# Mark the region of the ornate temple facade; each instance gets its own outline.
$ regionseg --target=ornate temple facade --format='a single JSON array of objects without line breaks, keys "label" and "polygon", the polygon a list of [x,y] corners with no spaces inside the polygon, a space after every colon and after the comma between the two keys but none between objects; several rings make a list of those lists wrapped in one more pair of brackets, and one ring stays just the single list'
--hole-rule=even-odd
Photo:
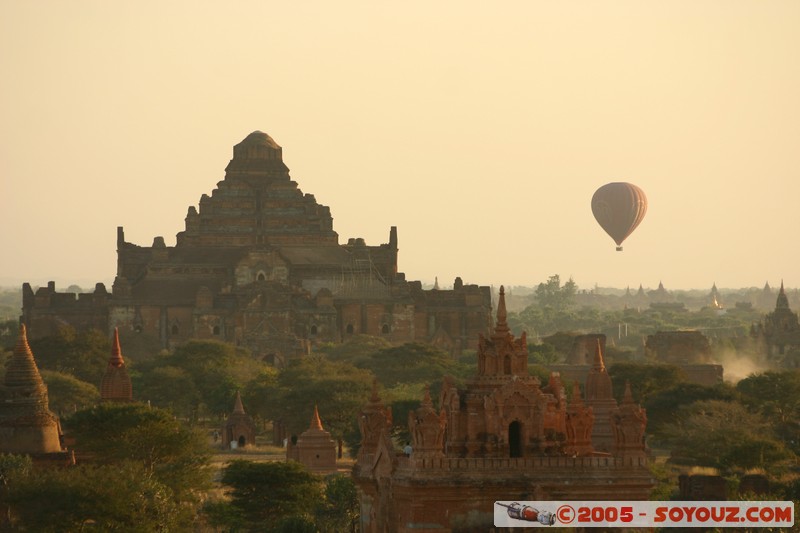
[{"label": "ornate temple facade", "polygon": [[424,290],[420,282],[408,281],[398,270],[398,234],[395,226],[388,231],[388,242],[372,246],[355,237],[340,245],[329,208],[299,189],[282,159],[282,148],[268,135],[256,130],[235,146],[224,177],[210,195],[202,195],[198,208],[190,206],[185,219],[185,230],[177,234],[175,246],[167,246],[163,237],[155,237],[150,247],[127,242],[122,226],[117,229],[117,272],[110,294],[102,283],[88,294],[59,293],[52,282],[34,292],[29,283],[23,285],[23,320],[34,339],[55,333],[65,323],[80,329],[95,328],[109,333],[117,326],[122,337],[133,334],[149,337],[164,349],[188,339],[217,339],[248,347],[257,355],[280,362],[307,353],[315,342],[339,342],[356,333],[380,336],[393,343],[416,341],[431,342],[455,354],[491,329],[491,300],[489,288],[465,284],[457,277],[452,290]]},{"label": "ornate temple facade", "polygon": [[[362,528],[365,533],[475,530],[492,525],[495,500],[647,500],[652,484],[644,441],[646,418],[644,410],[634,403],[628,387],[620,405],[603,412],[592,407],[607,404],[611,398],[610,376],[600,368],[586,385],[588,400],[583,400],[579,385],[574,384],[570,400],[558,374],[552,373],[546,385],[529,375],[525,334],[516,340],[507,326],[504,292],[501,288],[494,334],[478,338],[478,373],[462,390],[446,379],[436,408],[428,390],[420,408],[409,414],[408,428],[412,437],[412,452],[408,455],[397,451],[389,435],[392,424],[391,411],[382,405],[375,386],[370,400],[360,413],[361,446],[353,473],[360,493]],[[606,447],[608,452],[598,451],[593,433],[596,423],[608,428]],[[602,354],[598,352],[598,366],[602,367]]]}]

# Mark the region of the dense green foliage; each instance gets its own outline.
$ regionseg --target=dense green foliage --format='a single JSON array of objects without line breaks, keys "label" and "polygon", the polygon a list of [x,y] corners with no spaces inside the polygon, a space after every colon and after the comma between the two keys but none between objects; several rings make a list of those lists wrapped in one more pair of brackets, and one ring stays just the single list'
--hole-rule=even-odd
[{"label": "dense green foliage", "polygon": [[95,407],[78,412],[64,421],[64,426],[75,439],[78,451],[88,455],[95,464],[114,464],[129,461],[138,463],[147,474],[170,489],[177,502],[196,502],[209,482],[209,451],[203,436],[186,427],[167,411],[136,403],[114,404],[104,403]]},{"label": "dense green foliage", "polygon": [[89,407],[97,403],[100,397],[99,391],[96,385],[82,381],[70,374],[61,372],[42,370],[41,375],[48,389],[49,407],[55,413],[62,415]]},{"label": "dense green foliage", "polygon": [[736,389],[741,395],[743,403],[759,414],[771,423],[777,436],[795,453],[800,454],[800,396],[800,370],[787,370],[785,371],[770,371],[759,374],[755,374],[738,382]]},{"label": "dense green foliage", "polygon": [[13,349],[18,337],[19,323],[18,319],[9,319],[0,321],[0,352]]},{"label": "dense green foliage", "polygon": [[610,366],[608,370],[609,375],[612,379],[614,397],[621,399],[624,393],[626,383],[630,383],[632,395],[638,402],[645,402],[652,394],[669,389],[675,386],[686,378],[685,374],[679,367],[671,365],[653,365],[630,363],[617,363]]},{"label": "dense green foliage", "polygon": [[182,513],[169,488],[150,476],[139,463],[120,462],[112,465],[83,465],[67,469],[35,469],[21,475],[14,476],[9,486],[7,501],[11,509],[12,523],[15,530],[43,532],[116,531],[144,533],[174,531],[180,529]]},{"label": "dense green foliage", "polygon": [[548,280],[539,284],[536,289],[535,293],[537,301],[539,307],[546,309],[551,312],[560,312],[566,310],[574,304],[575,295],[577,290],[577,285],[571,277],[562,287],[559,274],[557,274],[548,278]]},{"label": "dense green foliage", "polygon": [[194,420],[201,415],[222,415],[232,409],[235,392],[244,388],[246,384],[264,368],[265,364],[252,358],[248,351],[223,342],[191,340],[175,348],[171,353],[160,355],[142,362],[136,368],[133,383],[136,397],[157,406],[169,408],[179,416]]},{"label": "dense green foliage", "polygon": [[357,531],[360,508],[355,484],[350,476],[341,474],[336,474],[327,477],[325,482],[324,497],[317,505],[315,513],[317,526],[322,533],[341,533]]},{"label": "dense green foliage", "polygon": [[687,382],[680,382],[668,388],[652,392],[641,402],[646,409],[647,417],[647,433],[658,435],[664,426],[675,421],[678,408],[700,401],[708,400],[735,401],[738,396],[735,390],[730,384],[722,383],[711,387]]},{"label": "dense green foliage", "polygon": [[683,464],[713,467],[725,472],[740,469],[762,468],[771,471],[793,460],[793,455],[775,435],[773,427],[761,416],[751,412],[737,402],[728,402],[716,400],[703,400],[682,407],[678,410],[675,421],[665,424],[662,429],[663,441],[672,451],[674,461]]},{"label": "dense green foliage", "polygon": [[273,385],[264,391],[272,401],[262,406],[262,415],[266,418],[275,421],[282,421],[290,434],[298,435],[309,427],[315,403],[325,427],[333,437],[341,442],[345,434],[354,427],[358,410],[366,403],[371,389],[373,377],[369,371],[357,368],[346,362],[330,361],[322,357],[313,356],[296,361],[280,371]]},{"label": "dense green foliage", "polygon": [[71,326],[60,327],[56,335],[33,340],[29,342],[39,368],[70,374],[83,381],[94,384],[99,384],[106,369],[108,359],[111,353],[111,343],[109,338],[101,332],[94,329],[77,333]]},{"label": "dense green foliage", "polygon": [[458,373],[458,365],[449,354],[435,347],[426,344],[416,343],[409,343],[398,346],[382,349],[361,365],[370,370],[384,386],[391,387],[400,383],[430,383],[441,380],[445,375]]},{"label": "dense green foliage", "polygon": [[241,460],[232,461],[225,469],[222,478],[222,483],[230,488],[231,505],[237,512],[240,520],[248,527],[268,527],[282,519],[294,516],[310,517],[315,503],[321,500],[323,488],[318,478],[309,472],[297,462],[276,462],[258,463]]},{"label": "dense green foliage", "polygon": [[212,523],[218,526],[224,526],[231,531],[263,531],[273,533],[285,532],[300,533],[307,531],[311,533],[343,533],[357,530],[358,502],[355,485],[349,476],[337,474],[323,479],[310,473],[301,465],[291,461],[286,463],[276,462],[259,463],[237,460],[230,463],[223,472],[222,483],[230,489],[230,501],[210,504],[206,509]]}]

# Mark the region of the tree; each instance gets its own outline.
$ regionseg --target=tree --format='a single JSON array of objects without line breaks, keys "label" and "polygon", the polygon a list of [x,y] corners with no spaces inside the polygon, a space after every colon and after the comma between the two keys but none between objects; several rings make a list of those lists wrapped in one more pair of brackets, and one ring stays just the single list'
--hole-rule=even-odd
[{"label": "tree", "polygon": [[738,382],[735,389],[741,394],[743,403],[756,410],[765,416],[772,422],[779,437],[797,453],[800,453],[800,425],[798,421],[800,417],[800,370],[787,370],[785,371],[771,371],[752,375]]},{"label": "tree", "polygon": [[226,467],[222,476],[222,483],[230,488],[231,506],[236,509],[246,524],[259,530],[263,530],[267,524],[276,524],[282,519],[293,517],[305,517],[310,518],[314,503],[322,499],[322,487],[319,479],[305,469],[304,465],[294,462],[276,462],[258,463],[242,460],[234,460]]},{"label": "tree", "polygon": [[30,456],[24,455],[4,454],[0,454],[0,531],[5,531],[8,529],[11,519],[10,509],[8,503],[8,495],[9,485],[13,479],[26,476],[29,474],[32,468],[32,462]]},{"label": "tree", "polygon": [[146,369],[142,372],[137,371],[132,374],[133,389],[137,399],[149,402],[153,405],[168,409],[177,416],[187,419],[192,419],[197,413],[198,406],[202,403],[201,395],[196,386],[194,380],[186,369],[168,365],[151,367],[148,363]]},{"label": "tree", "polygon": [[270,419],[270,413],[274,412],[274,402],[279,401],[278,392],[278,376],[279,372],[273,367],[265,367],[252,379],[246,384],[244,389],[241,394],[244,405],[247,411],[252,416],[264,419]]},{"label": "tree", "polygon": [[362,366],[362,364],[379,351],[392,346],[388,341],[380,337],[365,335],[354,335],[342,343],[328,343],[320,346],[315,349],[315,353],[324,354],[331,360],[348,362],[356,366]]},{"label": "tree", "polygon": [[176,408],[176,413],[195,419],[201,412],[221,416],[232,408],[231,400],[237,390],[243,389],[253,376],[258,374],[266,365],[253,359],[248,351],[223,342],[200,340],[191,340],[179,346],[170,354],[153,358],[143,362],[138,367],[138,373],[134,385],[143,384],[143,391],[152,396],[146,398],[156,405]]},{"label": "tree", "polygon": [[429,383],[440,380],[446,375],[454,373],[458,365],[449,354],[431,345],[419,343],[407,343],[400,346],[390,347],[379,351],[363,363],[362,367],[371,371],[384,386],[391,387],[399,383]]},{"label": "tree", "polygon": [[0,353],[4,350],[12,350],[16,343],[18,337],[19,325],[19,320],[6,320],[1,322],[0,323]]},{"label": "tree", "polygon": [[357,531],[358,520],[360,507],[356,487],[352,478],[347,475],[335,474],[327,477],[325,481],[324,498],[317,506],[315,513],[315,522],[319,532],[324,533],[340,533]]},{"label": "tree", "polygon": [[31,349],[40,368],[70,374],[85,382],[99,384],[106,369],[111,352],[111,346],[110,339],[103,333],[95,329],[78,332],[70,326],[60,327],[56,335],[30,340]]},{"label": "tree", "polygon": [[30,471],[25,475],[16,475],[9,487],[8,500],[15,527],[26,531],[49,532],[61,532],[84,531],[87,526],[93,530],[108,531],[153,532],[174,530],[185,523],[181,523],[182,515],[168,488],[147,474],[141,465],[129,462],[124,462],[111,465],[83,465],[66,469],[38,469]]},{"label": "tree", "polygon": [[664,425],[661,439],[672,451],[673,460],[679,463],[711,467],[726,471],[737,469],[763,468],[769,470],[782,465],[794,456],[774,435],[772,429],[763,417],[750,412],[738,402],[728,402],[716,400],[708,400],[693,403],[679,408],[675,421]]},{"label": "tree", "polygon": [[535,292],[538,305],[543,308],[550,308],[556,311],[563,311],[574,304],[575,295],[577,291],[577,285],[571,277],[562,287],[559,274],[548,277],[547,282],[540,283],[537,287]]},{"label": "tree", "polygon": [[630,383],[633,396],[638,402],[645,402],[650,395],[673,387],[686,379],[685,374],[681,368],[673,365],[652,365],[633,363],[615,363],[609,367],[608,372],[612,379],[614,394],[615,398],[622,398],[626,382]]},{"label": "tree", "polygon": [[60,415],[89,407],[97,403],[100,398],[99,390],[95,385],[80,380],[72,375],[61,372],[42,370],[41,375],[48,389],[49,408]]},{"label": "tree", "polygon": [[647,432],[653,434],[659,434],[663,426],[675,421],[676,410],[681,407],[698,401],[715,400],[731,402],[736,400],[738,395],[730,384],[723,383],[713,386],[705,386],[693,383],[681,382],[667,389],[654,392],[647,397],[643,404],[647,414]]},{"label": "tree", "polygon": [[141,465],[145,472],[171,489],[177,501],[196,502],[201,491],[207,488],[210,479],[209,462],[210,454],[204,436],[185,427],[167,411],[136,403],[113,404],[105,402],[95,407],[78,412],[64,421],[65,428],[74,436],[76,451],[88,454],[95,464],[113,464],[132,461]]},{"label": "tree", "polygon": [[347,363],[329,361],[319,356],[312,356],[307,358],[293,362],[279,373],[276,387],[271,396],[276,399],[268,414],[270,420],[283,422],[290,433],[298,434],[307,429],[312,415],[314,404],[318,406],[319,414],[326,428],[338,442],[340,458],[342,454],[343,437],[356,423],[356,416],[359,410],[368,401],[373,377],[369,371],[357,368]]},{"label": "tree", "polygon": [[545,343],[540,344],[528,344],[529,362],[534,364],[549,365],[555,364],[559,359],[559,355],[556,351],[555,347],[551,344]]}]

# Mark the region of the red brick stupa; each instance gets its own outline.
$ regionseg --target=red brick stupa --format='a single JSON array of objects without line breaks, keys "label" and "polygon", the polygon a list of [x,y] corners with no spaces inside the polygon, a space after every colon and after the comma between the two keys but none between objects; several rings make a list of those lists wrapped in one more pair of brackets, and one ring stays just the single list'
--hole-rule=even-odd
[{"label": "red brick stupa", "polygon": [[20,327],[18,340],[8,365],[3,385],[0,389],[0,453],[30,454],[35,462],[57,462],[72,463],[71,454],[66,453],[62,445],[59,419],[49,409],[47,388],[42,379],[27,340],[26,328],[23,323]]},{"label": "red brick stupa", "polygon": [[255,444],[256,430],[255,424],[252,418],[245,413],[239,391],[237,390],[233,412],[228,417],[223,427],[222,438],[222,444],[223,448],[231,447],[231,442],[235,442],[237,448]]},{"label": "red brick stupa", "polygon": [[295,445],[287,447],[287,458],[300,462],[313,473],[324,474],[336,471],[336,444],[328,431],[324,430],[319,415],[317,407],[315,404],[309,429],[300,435]]},{"label": "red brick stupa", "polygon": [[122,354],[119,339],[118,329],[115,327],[112,350],[112,354],[108,362],[107,368],[102,380],[100,389],[101,401],[129,402],[132,401],[132,386]]}]

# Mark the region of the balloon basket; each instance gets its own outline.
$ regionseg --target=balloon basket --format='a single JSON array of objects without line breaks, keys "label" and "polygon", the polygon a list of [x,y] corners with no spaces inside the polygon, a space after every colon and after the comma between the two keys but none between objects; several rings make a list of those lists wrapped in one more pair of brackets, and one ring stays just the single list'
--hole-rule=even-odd
[{"label": "balloon basket", "polygon": [[620,252],[623,251],[623,247],[621,246],[617,246],[616,249],[616,251]]}]

